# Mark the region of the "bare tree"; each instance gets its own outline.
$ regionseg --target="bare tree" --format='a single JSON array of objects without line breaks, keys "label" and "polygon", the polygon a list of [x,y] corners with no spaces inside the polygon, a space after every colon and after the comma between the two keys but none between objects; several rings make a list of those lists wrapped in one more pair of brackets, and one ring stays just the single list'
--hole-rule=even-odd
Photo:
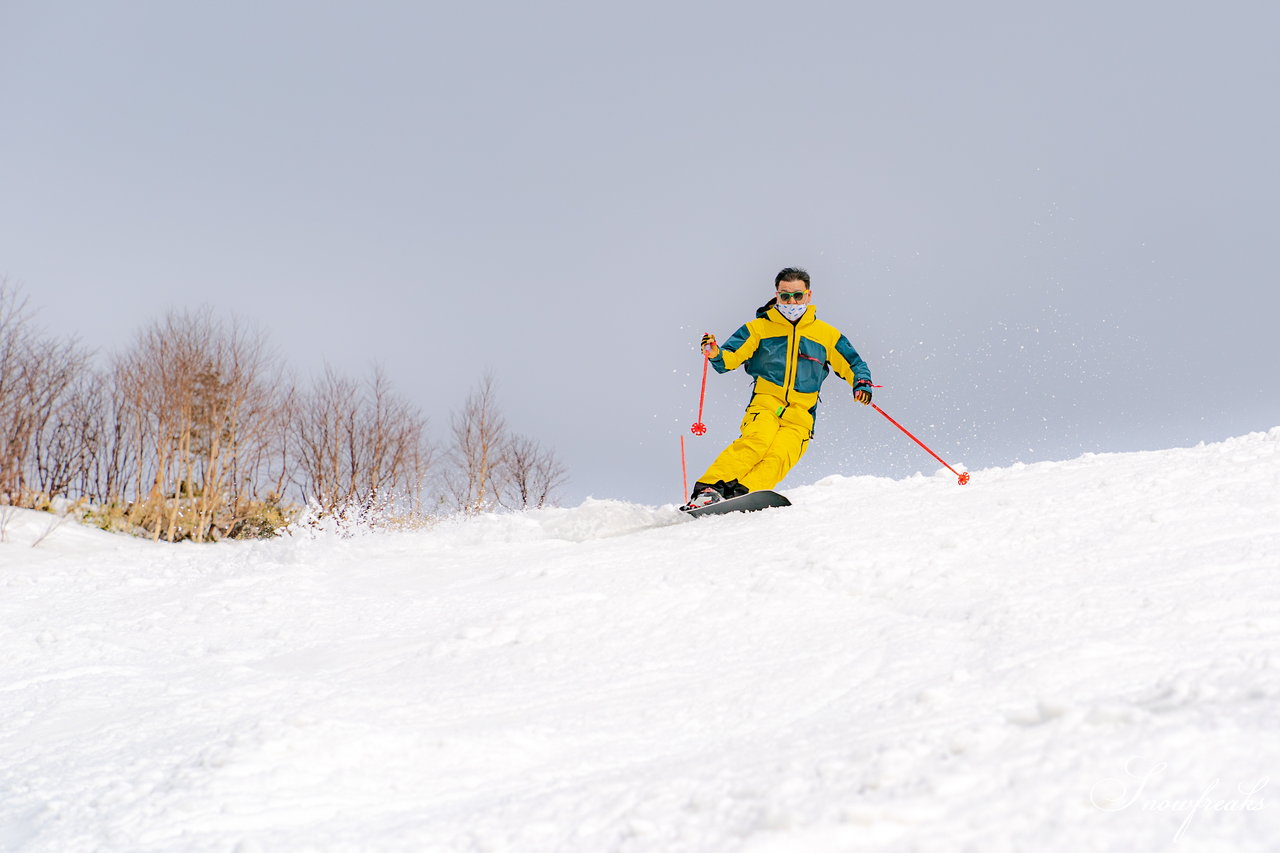
[{"label": "bare tree", "polygon": [[420,509],[422,484],[430,464],[431,451],[425,440],[426,421],[415,408],[393,393],[389,380],[381,367],[377,367],[368,388],[368,457],[364,500],[371,505],[381,505],[390,500],[409,498],[411,511]]},{"label": "bare tree", "polygon": [[22,470],[25,462],[27,433],[24,421],[26,416],[22,376],[30,334],[25,300],[6,279],[0,282],[0,500],[7,504],[15,504],[21,500]]},{"label": "bare tree", "polygon": [[38,341],[32,345],[27,356],[29,360],[26,370],[26,403],[30,420],[32,461],[34,468],[32,475],[37,492],[48,496],[65,495],[87,462],[87,448],[84,434],[73,415],[78,399],[77,392],[87,372],[88,354],[73,342]]},{"label": "bare tree", "polygon": [[122,504],[130,477],[130,440],[122,396],[111,375],[93,371],[85,371],[69,390],[55,419],[54,434],[49,440],[49,459],[56,470],[73,476],[66,490],[67,495],[86,498],[93,504]]},{"label": "bare tree", "polygon": [[333,511],[345,501],[351,490],[351,470],[358,468],[359,460],[354,458],[358,402],[358,389],[354,382],[337,374],[331,367],[326,366],[325,372],[310,393],[290,398],[290,430],[296,464],[295,481],[304,502],[317,504],[326,511]]},{"label": "bare tree", "polygon": [[65,488],[65,466],[52,459],[48,442],[58,437],[56,416],[72,385],[86,369],[88,355],[73,341],[62,342],[40,336],[32,326],[24,298],[6,281],[0,281],[0,500],[17,505],[28,502],[32,496],[28,494],[33,484],[38,492],[50,493]]},{"label": "bare tree", "polygon": [[468,397],[462,410],[454,414],[451,425],[451,441],[446,458],[444,477],[445,497],[455,509],[471,514],[497,508],[522,509],[543,507],[553,500],[555,491],[567,481],[567,470],[552,451],[528,437],[511,433],[498,407],[495,378],[487,373]]},{"label": "bare tree", "polygon": [[419,411],[395,394],[383,369],[375,368],[372,379],[362,386],[328,368],[310,393],[293,396],[290,403],[289,430],[296,469],[294,480],[305,502],[317,504],[326,513],[381,510],[408,498],[411,510],[420,506],[422,482],[431,463],[431,451],[426,441],[426,421]]},{"label": "bare tree", "polygon": [[567,470],[551,451],[530,438],[518,435],[511,437],[507,443],[499,476],[503,498],[503,505],[517,509],[541,508],[550,502],[556,489],[567,483]]},{"label": "bare tree", "polygon": [[34,454],[35,460],[34,482],[37,492],[51,496],[60,495],[69,496],[73,484],[81,479],[90,464],[91,447],[88,431],[93,426],[87,419],[91,413],[73,410],[79,399],[73,396],[65,405],[59,408],[36,435]]},{"label": "bare tree", "polygon": [[487,373],[468,397],[462,410],[454,414],[451,425],[451,444],[447,454],[444,481],[445,488],[456,509],[469,513],[476,513],[495,508],[500,500],[499,477],[506,463],[505,458],[509,442],[505,420],[498,410],[494,377]]},{"label": "bare tree", "polygon": [[138,334],[132,347],[115,360],[115,379],[123,396],[131,430],[134,457],[132,466],[135,476],[130,522],[151,528],[153,539],[159,540],[165,523],[165,498],[174,465],[175,445],[182,430],[179,424],[184,401],[182,366],[177,358],[176,345],[162,322],[146,328]]},{"label": "bare tree", "polygon": [[154,539],[190,537],[198,541],[217,537],[234,525],[253,486],[243,475],[245,459],[258,459],[271,440],[270,425],[278,422],[274,356],[267,350],[263,336],[235,321],[224,325],[207,308],[196,312],[171,312],[139,334],[132,348],[117,360],[115,376],[126,415],[125,424],[134,450],[135,500],[131,521],[148,526]]},{"label": "bare tree", "polygon": [[261,333],[234,322],[229,327],[215,326],[194,375],[194,412],[188,480],[198,482],[196,536],[199,540],[226,530],[241,518],[246,500],[258,495],[249,472],[250,460],[258,461],[271,443],[269,429],[278,423],[278,363]]}]

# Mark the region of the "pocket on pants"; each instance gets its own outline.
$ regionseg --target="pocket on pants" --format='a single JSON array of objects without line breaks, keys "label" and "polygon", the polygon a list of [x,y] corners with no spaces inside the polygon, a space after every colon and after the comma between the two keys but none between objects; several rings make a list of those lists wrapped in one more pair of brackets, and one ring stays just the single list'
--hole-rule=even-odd
[{"label": "pocket on pants", "polygon": [[808,437],[812,437],[814,422],[814,418],[809,410],[794,405],[787,408],[781,416],[780,420],[785,425],[801,429]]}]

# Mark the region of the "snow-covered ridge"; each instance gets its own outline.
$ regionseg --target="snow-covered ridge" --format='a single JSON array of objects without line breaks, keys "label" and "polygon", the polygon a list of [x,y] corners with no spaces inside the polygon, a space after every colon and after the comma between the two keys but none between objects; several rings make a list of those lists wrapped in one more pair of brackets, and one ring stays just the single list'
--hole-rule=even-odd
[{"label": "snow-covered ridge", "polygon": [[0,850],[753,850],[1273,850],[1280,824],[1280,656],[1280,428],[1209,445],[976,471],[964,488],[948,472],[900,480],[834,477],[787,490],[793,508],[690,521],[665,508],[594,499],[572,508],[454,521],[422,531],[344,537],[314,533],[255,543],[156,545],[19,512],[10,522],[0,572]]}]

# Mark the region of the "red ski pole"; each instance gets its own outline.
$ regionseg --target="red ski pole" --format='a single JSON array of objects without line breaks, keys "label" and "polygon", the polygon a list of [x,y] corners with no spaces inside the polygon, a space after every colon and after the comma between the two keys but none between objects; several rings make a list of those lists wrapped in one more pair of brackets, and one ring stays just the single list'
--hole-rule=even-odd
[{"label": "red ski pole", "polygon": [[683,488],[682,495],[682,500],[686,500],[689,493],[689,489],[687,483],[687,470],[685,448],[685,438],[682,433],[680,436],[682,479]]},{"label": "red ski pole", "polygon": [[699,436],[704,435],[707,431],[707,427],[702,421],[707,376],[709,361],[704,351],[704,358],[697,420],[691,427],[691,431],[694,435]]},{"label": "red ski pole", "polygon": [[970,481],[970,476],[968,472],[962,473],[958,472],[909,431],[881,409],[878,405],[871,403],[871,406],[905,434],[909,437],[949,470],[958,477],[958,485],[964,485]]},{"label": "red ski pole", "polygon": [[[702,419],[709,359],[703,351],[704,358],[697,421],[691,426],[691,432],[697,436],[705,435],[707,428]],[[688,494],[685,442],[683,435],[680,437],[682,474],[684,493]]]}]

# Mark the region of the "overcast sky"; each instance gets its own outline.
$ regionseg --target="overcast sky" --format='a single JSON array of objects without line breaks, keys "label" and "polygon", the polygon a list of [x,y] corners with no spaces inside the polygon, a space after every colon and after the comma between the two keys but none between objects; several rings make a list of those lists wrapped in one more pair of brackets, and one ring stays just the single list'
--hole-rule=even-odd
[{"label": "overcast sky", "polygon": [[[694,438],[702,331],[726,338],[768,298],[777,269],[792,264],[810,269],[818,315],[846,332],[872,368],[878,403],[951,461],[971,468],[1194,443],[1280,425],[1277,264],[1280,127],[1280,3],[798,3],[76,2],[0,0],[0,273],[23,287],[44,328],[112,353],[166,309],[211,305],[259,323],[303,381],[329,364],[359,377],[381,362],[402,394],[421,406],[438,434],[486,370],[492,370],[509,424],[555,449],[571,471],[566,503],[589,495],[665,504],[681,497],[679,435],[687,435],[692,479],[734,435],[750,388],[746,375],[710,376],[704,438]],[[826,386],[813,448],[784,484],[811,483],[831,473],[902,476],[939,467],[833,377]]]}]

